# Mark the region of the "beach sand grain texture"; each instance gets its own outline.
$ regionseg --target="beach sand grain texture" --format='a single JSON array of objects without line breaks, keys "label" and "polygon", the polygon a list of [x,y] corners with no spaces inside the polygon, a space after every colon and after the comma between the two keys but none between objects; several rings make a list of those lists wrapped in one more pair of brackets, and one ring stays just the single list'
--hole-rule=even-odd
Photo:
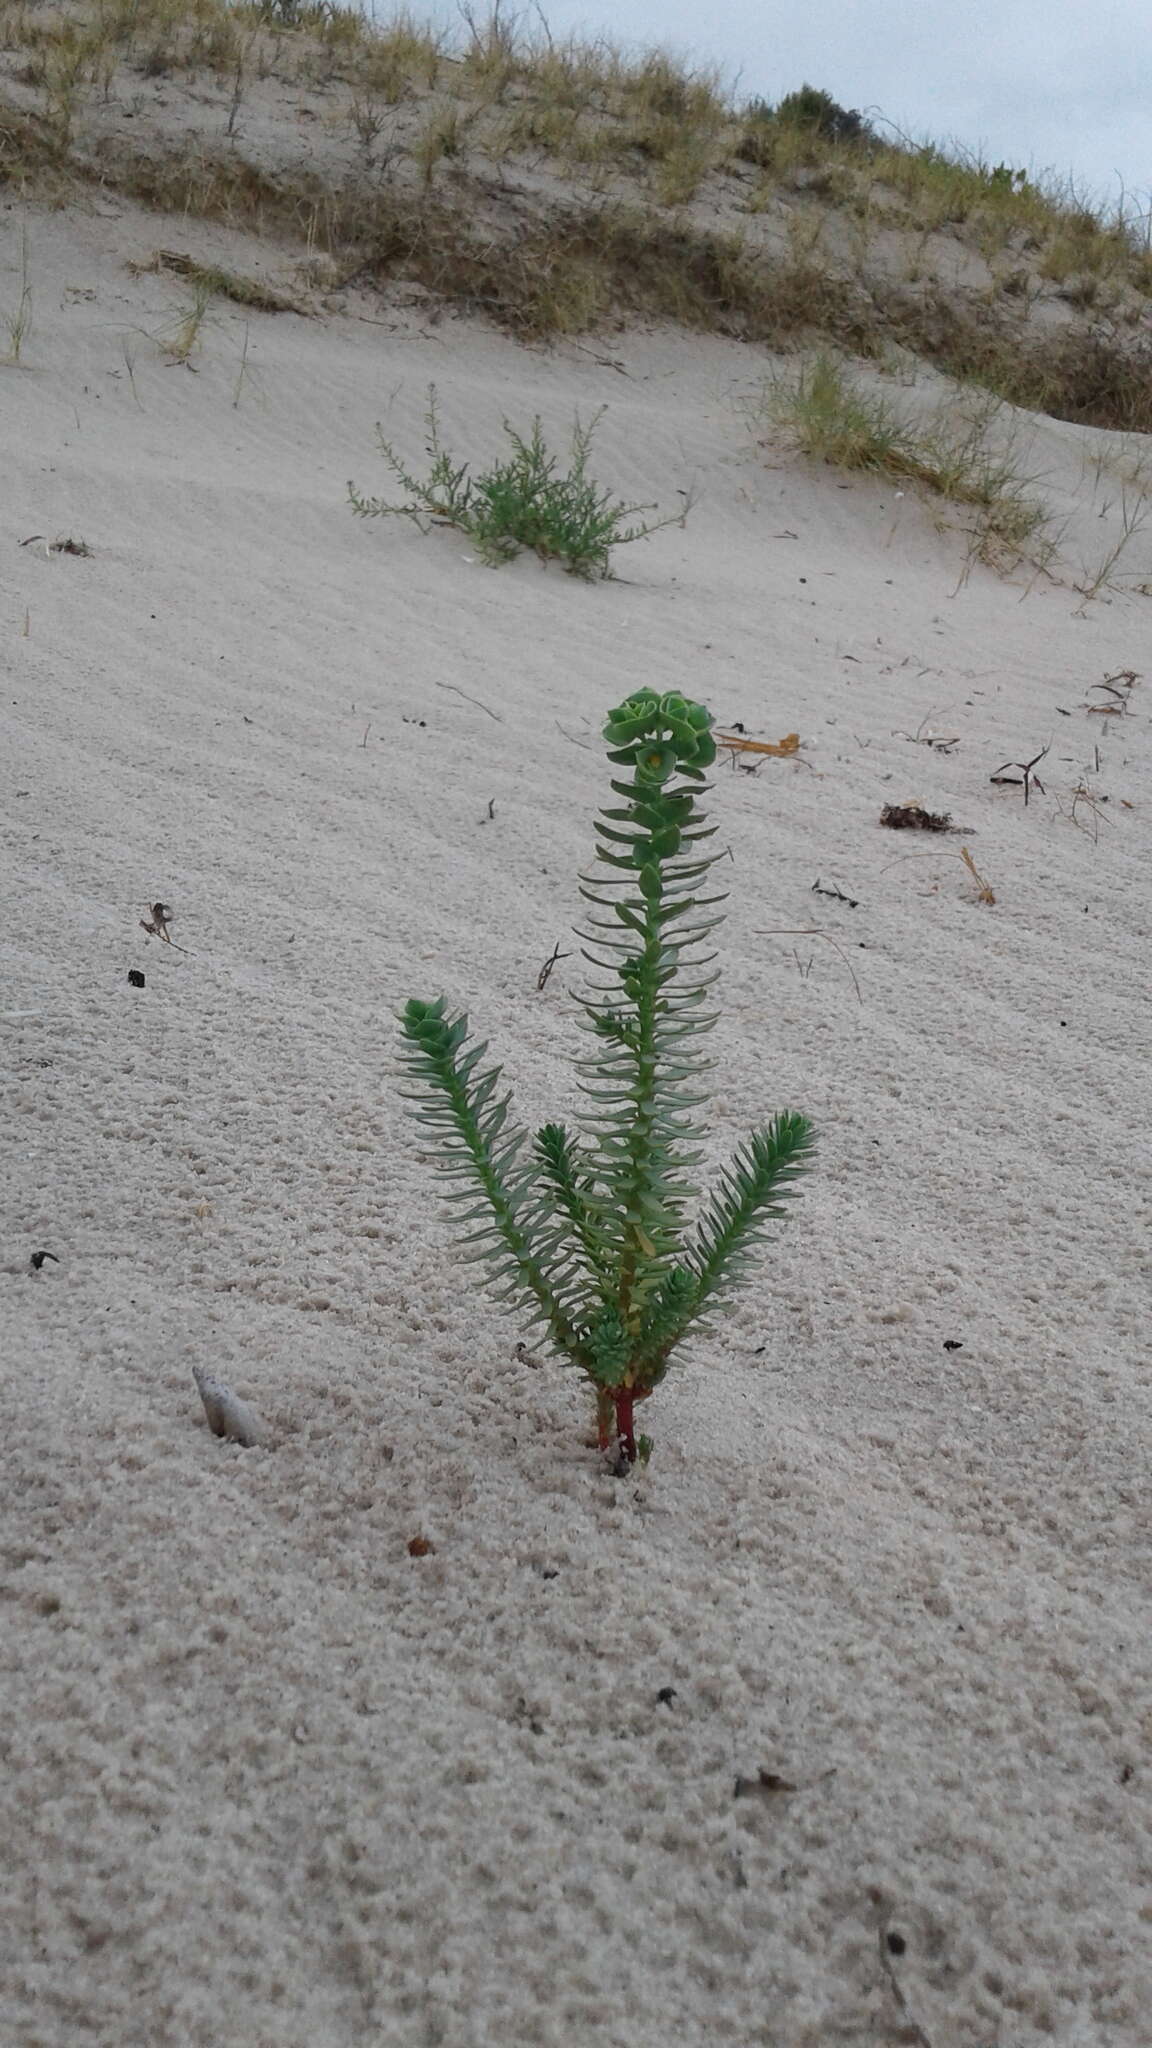
[{"label": "beach sand grain texture", "polygon": [[[1140,2048],[1152,2009],[1148,1292],[1149,605],[993,577],[914,503],[756,448],[735,402],[766,360],[731,343],[656,332],[613,337],[625,377],[573,346],[537,354],[455,318],[435,331],[248,315],[250,379],[232,404],[245,320],[215,307],[192,374],[139,341],[131,392],[118,336],[155,325],[179,288],[124,269],[174,232],[118,203],[93,216],[32,212],[36,322],[5,405],[2,938],[4,1454],[0,1773],[0,2039],[6,2048],[664,2048],[816,2048],[920,2038],[939,2048]],[[452,1249],[393,1078],[394,1011],[409,995],[449,994],[504,1060],[526,1122],[575,1109],[567,963],[537,992],[538,968],[581,914],[576,880],[607,785],[598,729],[609,706],[639,686],[680,689],[764,740],[799,731],[799,758],[717,768],[709,810],[730,853],[710,1163],[777,1107],[804,1108],[819,1127],[819,1160],[753,1285],[652,1405],[653,1464],[619,1483],[586,1447],[587,1396],[556,1368],[535,1369]],[[592,469],[624,497],[667,505],[696,483],[692,519],[616,556],[617,581],[589,588],[528,558],[491,572],[457,534],[350,518],[344,485],[385,489],[373,422],[416,455],[432,378],[448,447],[482,459],[538,411],[552,440],[606,402]],[[243,1389],[276,1436],[275,1456],[213,1439],[191,1386],[197,1367]],[[1037,422],[1048,492],[1074,522],[1084,446],[1108,437]],[[878,829],[883,805],[916,801],[972,829],[926,846]],[[1051,738],[1043,798],[988,782]],[[1093,684],[1144,667],[1125,717],[1091,715]],[[193,253],[244,269],[242,238],[198,226]],[[89,559],[18,547],[33,532],[83,539]],[[171,948],[139,928],[158,897],[173,908]],[[959,736],[947,755],[897,736],[924,726]],[[1083,778],[1109,803],[1094,814],[1068,815]],[[961,843],[997,893],[979,904]],[[843,948],[769,932],[816,925]]]}]

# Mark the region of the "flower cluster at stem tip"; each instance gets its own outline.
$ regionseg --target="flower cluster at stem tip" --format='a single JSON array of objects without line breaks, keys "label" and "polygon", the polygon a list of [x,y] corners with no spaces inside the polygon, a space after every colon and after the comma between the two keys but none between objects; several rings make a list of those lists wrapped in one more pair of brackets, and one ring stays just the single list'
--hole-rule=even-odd
[{"label": "flower cluster at stem tip", "polygon": [[705,707],[671,691],[660,696],[649,688],[634,693],[611,713],[602,733],[611,751],[609,757],[615,764],[632,766],[643,779],[661,784],[677,771],[698,776],[716,760],[716,746],[710,731],[711,717]]}]

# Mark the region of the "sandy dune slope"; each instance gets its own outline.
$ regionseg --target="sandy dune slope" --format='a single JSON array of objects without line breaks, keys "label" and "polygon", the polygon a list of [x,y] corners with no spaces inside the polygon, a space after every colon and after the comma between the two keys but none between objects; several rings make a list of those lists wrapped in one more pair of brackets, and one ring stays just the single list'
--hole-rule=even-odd
[{"label": "sandy dune slope", "polygon": [[[1021,426],[1059,525],[1065,581],[996,578],[916,501],[760,446],[741,408],[768,360],[735,344],[653,332],[534,354],[482,328],[350,296],[340,317],[258,316],[215,302],[188,369],[157,345],[188,298],[178,279],[129,271],[162,243],[275,278],[279,257],[114,203],[28,217],[35,318],[21,366],[3,369],[0,1040],[4,1425],[0,1981],[2,2048],[634,2048],[929,2043],[931,2048],[1139,2048],[1152,2012],[1148,1321],[1149,603],[1074,591],[1100,525],[1089,465],[1109,436],[1042,421]],[[602,715],[642,684],[682,689],[762,739],[800,732],[798,757],[718,772],[710,804],[732,858],[712,1128],[716,1158],[776,1107],[805,1108],[820,1128],[820,1161],[769,1259],[719,1335],[652,1402],[653,1464],[620,1482],[587,1446],[584,1391],[532,1355],[456,1262],[392,1075],[395,1006],[443,990],[483,1026],[533,1121],[573,1110],[568,963],[538,992],[538,969],[580,913],[576,879],[605,790]],[[595,473],[629,500],[699,499],[688,523],[617,555],[618,581],[587,586],[527,558],[492,572],[457,534],[351,518],[344,487],[386,488],[373,422],[417,458],[430,380],[450,447],[482,457],[538,412],[555,442],[600,405]],[[274,1447],[243,1451],[208,1434],[192,1368],[217,1373],[269,1421]],[[916,799],[965,829],[938,839],[881,830],[881,807]],[[1050,742],[1039,794],[989,781]],[[157,897],[173,907],[171,949],[140,929]],[[0,287],[11,295],[19,223],[7,215]],[[1123,716],[1094,685],[1135,671]],[[961,846],[997,896],[980,903]]]}]

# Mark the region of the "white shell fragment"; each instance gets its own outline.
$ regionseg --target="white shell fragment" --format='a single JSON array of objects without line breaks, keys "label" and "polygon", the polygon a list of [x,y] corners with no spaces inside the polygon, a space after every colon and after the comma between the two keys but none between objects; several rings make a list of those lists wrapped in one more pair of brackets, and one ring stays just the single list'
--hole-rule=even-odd
[{"label": "white shell fragment", "polygon": [[193,1375],[212,1434],[248,1447],[266,1445],[269,1441],[269,1431],[259,1416],[225,1384],[204,1370],[194,1367]]}]

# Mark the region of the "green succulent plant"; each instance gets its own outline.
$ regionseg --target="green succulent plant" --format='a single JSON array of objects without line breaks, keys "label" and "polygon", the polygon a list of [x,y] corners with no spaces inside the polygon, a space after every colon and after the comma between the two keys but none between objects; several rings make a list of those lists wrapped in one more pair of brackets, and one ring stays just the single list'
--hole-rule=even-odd
[{"label": "green succulent plant", "polygon": [[463,1225],[468,1256],[482,1263],[496,1297],[544,1328],[557,1354],[582,1372],[595,1391],[600,1444],[608,1449],[615,1434],[625,1465],[647,1456],[650,1444],[635,1433],[635,1406],[658,1386],[687,1333],[700,1334],[736,1283],[812,1148],[812,1129],[805,1116],[786,1112],[747,1136],[691,1224],[686,1213],[699,1194],[690,1174],[700,1155],[701,1082],[710,1063],[701,1042],[716,1020],[707,995],[717,976],[714,953],[702,950],[721,920],[722,894],[697,894],[718,857],[699,850],[716,828],[705,823],[698,801],[716,752],[708,710],[678,694],[642,690],[611,712],[603,733],[614,768],[611,790],[623,801],[597,817],[596,870],[580,880],[589,907],[581,952],[595,973],[580,1003],[582,1025],[594,1043],[576,1067],[589,1104],[578,1135],[559,1124],[545,1124],[532,1138],[512,1121],[499,1067],[482,1065],[488,1044],[470,1040],[467,1015],[449,1016],[445,1000],[409,1001],[400,1018],[408,1098],[437,1143],[431,1158]]}]

